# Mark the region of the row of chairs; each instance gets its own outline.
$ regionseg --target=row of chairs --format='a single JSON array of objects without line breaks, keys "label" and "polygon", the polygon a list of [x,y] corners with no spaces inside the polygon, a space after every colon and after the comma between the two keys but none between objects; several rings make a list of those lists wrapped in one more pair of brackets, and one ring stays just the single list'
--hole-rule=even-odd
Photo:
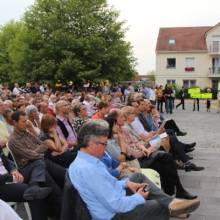
[{"label": "row of chairs", "polygon": [[[81,198],[77,190],[75,189],[70,180],[68,173],[67,172],[64,189],[64,194],[63,196],[64,200],[62,204],[63,205],[61,215],[61,220],[73,220],[71,219],[78,220],[82,220],[80,219],[87,220],[91,220],[91,217],[88,209],[86,205]],[[157,172],[151,169],[141,169],[142,173],[144,174],[153,182],[160,188],[161,188],[160,176]],[[11,155],[15,165],[18,170],[18,166],[15,159],[13,154],[7,144],[3,151],[6,156]],[[32,220],[31,214],[29,206],[27,202],[23,202],[28,218],[28,220]],[[17,202],[9,202],[8,204],[14,208],[16,210],[17,206]]]}]

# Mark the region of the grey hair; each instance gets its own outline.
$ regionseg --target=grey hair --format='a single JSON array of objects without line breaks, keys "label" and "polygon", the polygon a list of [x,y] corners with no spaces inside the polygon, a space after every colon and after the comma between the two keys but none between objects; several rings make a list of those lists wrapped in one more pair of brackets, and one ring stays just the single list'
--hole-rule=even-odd
[{"label": "grey hair", "polygon": [[5,119],[7,118],[7,114],[10,112],[13,112],[13,110],[9,108],[5,108],[7,109],[4,109],[2,114]]},{"label": "grey hair", "polygon": [[4,105],[12,104],[14,103],[10,100],[5,100],[4,103]]},{"label": "grey hair", "polygon": [[80,128],[78,135],[78,148],[80,148],[87,147],[89,142],[89,141],[94,140],[101,136],[105,136],[108,137],[109,133],[109,126],[107,122],[103,120],[91,120],[87,122]]},{"label": "grey hair", "polygon": [[38,110],[36,106],[34,105],[28,105],[25,110],[27,116],[28,116],[33,112],[38,112]]},{"label": "grey hair", "polygon": [[73,106],[73,111],[76,117],[77,116],[78,117],[81,109],[83,106],[83,104],[82,103],[78,103]]}]

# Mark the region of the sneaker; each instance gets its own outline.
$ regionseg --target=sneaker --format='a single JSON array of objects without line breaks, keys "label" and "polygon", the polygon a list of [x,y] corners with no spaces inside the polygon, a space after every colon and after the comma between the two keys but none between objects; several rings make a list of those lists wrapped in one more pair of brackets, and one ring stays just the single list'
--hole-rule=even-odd
[{"label": "sneaker", "polygon": [[37,199],[42,199],[46,198],[52,191],[52,188],[50,187],[40,187],[37,185],[33,185],[35,186],[32,186],[25,190],[24,195],[23,193],[23,198],[28,201],[31,201]]},{"label": "sneaker", "polygon": [[201,202],[197,199],[189,200],[173,199],[171,203],[170,202],[168,209],[169,207],[170,215],[173,216],[177,216],[183,214],[190,213],[197,209],[199,207],[200,203]]}]

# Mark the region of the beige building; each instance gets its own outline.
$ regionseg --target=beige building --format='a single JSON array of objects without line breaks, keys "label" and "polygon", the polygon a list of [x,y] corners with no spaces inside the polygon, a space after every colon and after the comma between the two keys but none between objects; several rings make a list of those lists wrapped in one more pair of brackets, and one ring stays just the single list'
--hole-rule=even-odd
[{"label": "beige building", "polygon": [[160,84],[164,85],[167,83],[175,83],[180,86],[184,85],[186,88],[191,87],[198,86],[202,88],[208,87],[217,88],[220,81],[220,23],[212,27],[188,27],[166,28],[160,28],[160,29],[157,41],[156,54],[156,72],[155,76],[156,80],[156,84]]}]

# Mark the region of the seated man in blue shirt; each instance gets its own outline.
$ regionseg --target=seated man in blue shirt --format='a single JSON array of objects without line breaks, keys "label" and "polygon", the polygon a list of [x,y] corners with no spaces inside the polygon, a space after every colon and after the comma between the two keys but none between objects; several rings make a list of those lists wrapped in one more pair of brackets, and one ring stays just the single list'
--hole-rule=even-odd
[{"label": "seated man in blue shirt", "polygon": [[140,183],[140,180],[129,181],[128,179],[122,180],[118,180],[109,173],[105,165],[100,159],[104,153],[107,143],[108,135],[109,131],[108,126],[105,121],[99,120],[94,121],[92,120],[83,125],[78,134],[78,146],[80,149],[76,158],[69,167],[69,176],[72,183],[79,193],[81,197],[86,204],[88,208],[93,220],[139,220],[143,219],[160,220],[169,220],[170,215],[187,217],[187,213],[188,213],[196,209],[199,205],[199,200],[184,200],[174,199],[164,193],[158,188],[149,182],[148,184],[150,189],[148,192],[144,190],[146,183]]}]

